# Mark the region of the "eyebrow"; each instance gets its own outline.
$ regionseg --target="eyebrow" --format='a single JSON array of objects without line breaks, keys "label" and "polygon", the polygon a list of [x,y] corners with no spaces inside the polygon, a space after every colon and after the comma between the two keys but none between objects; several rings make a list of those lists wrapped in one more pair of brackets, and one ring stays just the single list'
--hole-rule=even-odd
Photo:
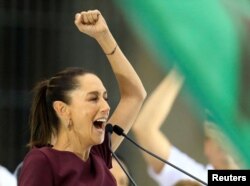
[{"label": "eyebrow", "polygon": [[[96,91],[90,91],[92,92],[88,92],[87,95],[100,95],[100,92]],[[107,96],[107,91],[104,91],[102,95]]]}]

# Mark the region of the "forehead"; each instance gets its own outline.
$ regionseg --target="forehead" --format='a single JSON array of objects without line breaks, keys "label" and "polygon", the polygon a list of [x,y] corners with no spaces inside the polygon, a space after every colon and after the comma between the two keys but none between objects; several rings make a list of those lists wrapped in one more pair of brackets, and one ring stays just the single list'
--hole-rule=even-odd
[{"label": "forehead", "polygon": [[79,85],[79,89],[83,90],[87,92],[92,91],[106,91],[106,90],[102,82],[99,77],[93,74],[88,73],[88,74],[83,75],[76,78],[80,86]]}]

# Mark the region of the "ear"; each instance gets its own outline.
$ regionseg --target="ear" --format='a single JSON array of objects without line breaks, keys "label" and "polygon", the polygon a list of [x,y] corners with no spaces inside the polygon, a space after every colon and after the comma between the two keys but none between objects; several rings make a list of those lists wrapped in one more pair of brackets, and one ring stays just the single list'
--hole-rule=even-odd
[{"label": "ear", "polygon": [[57,114],[59,118],[68,118],[69,116],[69,108],[67,104],[62,101],[54,101],[53,103],[53,107]]}]

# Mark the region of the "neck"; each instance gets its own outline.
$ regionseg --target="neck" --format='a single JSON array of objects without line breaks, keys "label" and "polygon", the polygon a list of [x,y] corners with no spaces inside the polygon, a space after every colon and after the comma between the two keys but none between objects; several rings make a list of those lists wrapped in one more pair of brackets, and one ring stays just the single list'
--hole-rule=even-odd
[{"label": "neck", "polygon": [[69,151],[73,153],[83,160],[84,161],[85,161],[89,158],[89,154],[91,149],[91,146],[88,146],[82,143],[83,140],[82,140],[75,134],[71,132],[67,131],[60,131],[58,135],[55,143],[53,147],[54,149],[62,151]]}]

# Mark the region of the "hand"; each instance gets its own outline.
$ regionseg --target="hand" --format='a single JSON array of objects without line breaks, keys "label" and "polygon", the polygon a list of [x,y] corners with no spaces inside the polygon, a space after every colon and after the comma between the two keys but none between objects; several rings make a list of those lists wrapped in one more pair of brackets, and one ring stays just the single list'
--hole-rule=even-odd
[{"label": "hand", "polygon": [[88,11],[84,11],[75,15],[75,24],[79,30],[79,31],[88,35],[96,39],[104,34],[105,34],[110,31],[109,30],[105,20],[104,19],[101,14],[98,10],[92,10]]}]

